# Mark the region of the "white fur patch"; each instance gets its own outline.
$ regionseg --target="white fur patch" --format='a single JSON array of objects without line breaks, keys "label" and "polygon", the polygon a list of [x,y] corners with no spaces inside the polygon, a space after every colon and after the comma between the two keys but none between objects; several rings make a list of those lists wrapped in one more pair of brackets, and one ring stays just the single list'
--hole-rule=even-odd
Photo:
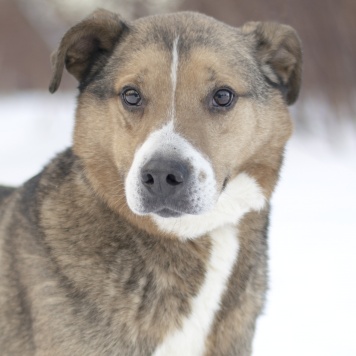
[{"label": "white fur patch", "polygon": [[205,343],[206,339],[209,334],[215,316],[220,307],[221,299],[225,290],[235,262],[237,258],[239,247],[237,235],[237,229],[230,225],[215,230],[210,233],[212,244],[212,248],[210,258],[208,263],[204,282],[198,295],[192,301],[190,314],[183,322],[182,328],[170,334],[156,350],[153,354],[155,356],[198,356],[203,355],[205,348]]},{"label": "white fur patch", "polygon": [[238,176],[228,183],[225,189],[221,194],[215,206],[211,211],[198,215],[187,215],[177,218],[164,218],[154,215],[151,216],[160,229],[168,233],[172,233],[183,239],[189,239],[201,236],[217,228],[231,224],[236,226],[243,215],[252,210],[259,210],[263,208],[265,204],[265,198],[260,187],[254,179],[245,173],[240,173]]},{"label": "white fur patch", "polygon": [[[145,163],[149,161],[152,157],[161,155],[188,162],[192,168],[192,184],[190,192],[192,206],[196,213],[202,213],[212,209],[216,199],[216,183],[214,173],[211,164],[184,138],[174,131],[173,122],[171,121],[162,128],[152,133],[138,150],[135,154],[134,160],[125,181],[126,199],[131,210],[136,214],[141,215],[145,214],[142,201],[143,189],[140,179],[140,172]],[[206,177],[203,183],[199,181],[199,177],[202,173]]]}]

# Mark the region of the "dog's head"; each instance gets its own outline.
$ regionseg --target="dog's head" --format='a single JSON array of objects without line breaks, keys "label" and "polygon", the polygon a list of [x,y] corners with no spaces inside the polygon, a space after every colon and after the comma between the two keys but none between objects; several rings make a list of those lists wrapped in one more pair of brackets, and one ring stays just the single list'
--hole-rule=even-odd
[{"label": "dog's head", "polygon": [[291,123],[287,108],[298,96],[301,73],[301,48],[297,35],[291,27],[274,23],[249,22],[240,28],[231,27],[198,13],[181,13],[148,17],[129,23],[122,20],[118,15],[102,10],[98,10],[89,17],[69,30],[64,36],[58,49],[52,56],[54,72],[49,91],[54,92],[58,88],[64,66],[79,80],[79,94],[74,142],[74,151],[84,162],[86,173],[97,193],[115,210],[123,214],[136,224],[151,232],[156,228],[184,237],[195,237],[231,220],[237,220],[244,211],[261,208],[269,197],[276,182],[284,146],[291,132]]}]

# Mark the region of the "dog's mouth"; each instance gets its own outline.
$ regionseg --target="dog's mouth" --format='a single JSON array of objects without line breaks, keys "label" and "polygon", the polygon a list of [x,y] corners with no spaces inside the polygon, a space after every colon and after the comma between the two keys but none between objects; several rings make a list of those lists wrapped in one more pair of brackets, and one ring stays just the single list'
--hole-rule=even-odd
[{"label": "dog's mouth", "polygon": [[[139,215],[154,215],[163,218],[178,218],[187,215],[200,215],[210,210],[208,209],[201,209],[197,208],[196,201],[201,199],[201,197],[191,199],[191,195],[186,192],[180,196],[174,195],[166,197],[156,196],[147,193],[142,196],[142,201],[141,210]],[[221,186],[220,194],[224,191],[229,181],[229,177],[226,177]]]},{"label": "dog's mouth", "polygon": [[154,214],[164,218],[168,218],[173,217],[175,218],[180,217],[185,214],[168,208],[164,208],[158,211],[154,212]]},{"label": "dog's mouth", "polygon": [[226,187],[228,182],[229,182],[229,176],[227,176],[223,182],[221,192],[223,192],[224,191]]}]

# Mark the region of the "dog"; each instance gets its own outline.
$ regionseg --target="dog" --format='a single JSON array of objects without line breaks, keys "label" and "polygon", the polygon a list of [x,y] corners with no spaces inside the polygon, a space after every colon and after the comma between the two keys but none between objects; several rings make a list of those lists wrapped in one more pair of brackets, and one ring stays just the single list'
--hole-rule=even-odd
[{"label": "dog", "polygon": [[0,188],[0,349],[2,355],[76,355],[183,356],[251,355],[256,320],[263,308],[267,286],[267,235],[270,199],[278,178],[285,145],[292,132],[292,124],[287,106],[296,101],[300,89],[302,58],[300,41],[295,31],[287,25],[264,22],[248,22],[239,28],[231,27],[205,15],[189,12],[151,16],[128,22],[116,14],[100,9],[67,31],[51,58],[53,69],[50,92],[58,90],[64,67],[79,81],[79,91],[72,147],[58,155],[36,176],[18,188]]}]

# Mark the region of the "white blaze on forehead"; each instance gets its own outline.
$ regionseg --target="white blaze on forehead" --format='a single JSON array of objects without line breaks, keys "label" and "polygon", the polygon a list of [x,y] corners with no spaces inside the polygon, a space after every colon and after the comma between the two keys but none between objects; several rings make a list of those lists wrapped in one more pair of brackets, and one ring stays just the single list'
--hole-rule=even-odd
[{"label": "white blaze on forehead", "polygon": [[172,53],[171,74],[170,72],[172,87],[172,95],[171,102],[170,115],[169,115],[171,120],[174,120],[175,116],[175,96],[177,84],[178,64],[178,46],[179,36],[174,40],[173,45]]},{"label": "white blaze on forehead", "polygon": [[237,229],[230,225],[214,230],[210,234],[212,245],[210,258],[207,264],[207,268],[204,282],[198,294],[191,302],[191,312],[189,316],[184,319],[182,327],[166,337],[153,354],[153,356],[200,356],[204,354],[206,340],[211,330],[215,316],[219,309],[221,301],[234,265],[237,259],[239,248],[237,233]]},{"label": "white blaze on forehead", "polygon": [[[173,121],[171,121],[160,129],[151,133],[141,147],[136,151],[133,162],[125,182],[126,199],[131,210],[135,213],[140,215],[145,214],[142,202],[142,197],[145,189],[141,182],[141,169],[149,160],[155,157],[165,157],[181,161],[187,163],[191,168],[191,177],[189,190],[191,194],[191,202],[194,206],[197,213],[202,213],[212,209],[216,199],[216,183],[213,169],[210,163],[193,145],[180,135],[174,131]],[[206,179],[202,182],[198,179],[202,174]]]},{"label": "white blaze on forehead", "polygon": [[245,214],[252,210],[260,210],[265,206],[266,200],[261,188],[255,180],[245,173],[241,173],[228,183],[224,191],[221,193],[215,206],[211,211],[198,215],[186,215],[176,218],[164,218],[153,215],[153,219],[159,228],[163,231],[174,234],[183,240],[188,239],[192,239],[203,235],[217,228],[231,224],[236,225]]}]

